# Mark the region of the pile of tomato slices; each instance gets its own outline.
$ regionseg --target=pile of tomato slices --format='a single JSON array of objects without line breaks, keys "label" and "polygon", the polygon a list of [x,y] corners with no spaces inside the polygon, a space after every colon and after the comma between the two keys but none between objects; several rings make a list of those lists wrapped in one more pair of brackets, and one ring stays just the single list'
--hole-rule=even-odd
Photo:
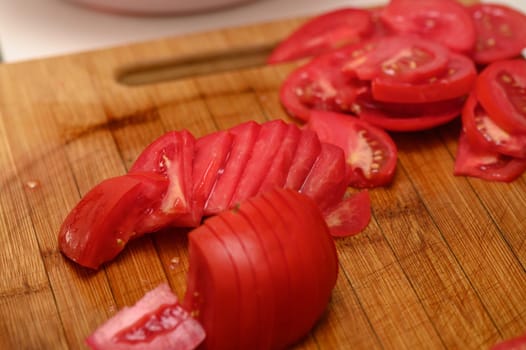
[{"label": "pile of tomato slices", "polygon": [[[307,123],[323,110],[372,125],[390,132],[414,132],[432,128],[448,123],[462,115],[463,128],[460,136],[454,174],[472,176],[495,181],[512,181],[524,172],[526,155],[526,80],[525,61],[519,57],[526,46],[526,15],[503,5],[486,3],[466,6],[452,0],[427,0],[416,2],[409,0],[392,0],[384,7],[371,10],[349,8],[329,12],[308,21],[275,48],[267,61],[272,64],[309,57],[309,61],[294,69],[281,86],[280,99],[286,111],[292,116]],[[334,128],[338,128],[340,123],[334,123]]]}]

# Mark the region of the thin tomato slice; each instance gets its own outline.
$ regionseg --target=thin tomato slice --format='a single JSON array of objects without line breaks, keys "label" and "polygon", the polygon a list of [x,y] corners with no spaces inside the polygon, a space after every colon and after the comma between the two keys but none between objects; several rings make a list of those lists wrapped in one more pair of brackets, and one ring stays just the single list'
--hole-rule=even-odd
[{"label": "thin tomato slice", "polygon": [[454,175],[469,176],[491,181],[510,182],[516,179],[522,175],[526,169],[526,160],[519,159],[503,155],[491,150],[482,148],[475,145],[471,145],[463,132],[462,132],[459,138],[458,148],[455,162]]},{"label": "thin tomato slice", "polygon": [[408,34],[416,34],[424,38],[441,44],[456,52],[465,53],[471,52],[475,44],[476,37],[474,24],[468,12],[464,6],[453,0],[422,0],[418,1],[410,0],[392,0],[383,10],[381,17],[386,26],[390,28],[393,32]]},{"label": "thin tomato slice", "polygon": [[411,83],[404,82],[388,77],[379,77],[372,80],[372,94],[375,100],[379,101],[405,103],[417,103],[432,102],[456,98],[469,94],[473,87],[478,73],[472,60],[463,55],[451,53],[447,68],[445,73],[424,80]]},{"label": "thin tomato slice", "polygon": [[294,154],[291,165],[288,172],[284,187],[288,189],[299,190],[304,182],[312,167],[321,152],[321,144],[319,138],[316,133],[310,130],[302,130],[296,151]]},{"label": "thin tomato slice", "polygon": [[476,92],[479,102],[499,126],[511,133],[515,133],[526,134],[526,60],[520,59],[495,62],[486,67],[479,76],[476,83]]},{"label": "thin tomato slice", "polygon": [[329,12],[313,18],[300,27],[276,47],[268,58],[268,63],[274,63],[283,62],[316,55],[350,44],[357,42],[372,34],[374,27],[370,11],[352,8],[344,8]]},{"label": "thin tomato slice", "polygon": [[520,55],[522,49],[526,47],[526,16],[520,12],[504,5],[496,4],[477,4],[467,8],[468,9],[474,21],[477,36],[477,40],[473,59],[479,64],[488,64],[500,60],[515,58]]},{"label": "thin tomato slice", "polygon": [[330,143],[342,148],[345,154],[346,163],[351,167],[350,186],[361,188],[388,185],[394,177],[397,160],[397,149],[391,137],[384,131],[354,117],[336,113],[316,111],[312,113],[310,120],[306,125],[307,128],[316,132],[321,141]]},{"label": "thin tomato slice", "polygon": [[369,192],[365,190],[347,197],[343,200],[335,207],[326,213],[325,218],[330,230],[331,235],[335,237],[344,237],[357,234],[364,230],[370,222],[371,216],[371,206]]},{"label": "thin tomato slice", "polygon": [[520,135],[508,133],[497,125],[484,109],[478,102],[473,92],[469,97],[464,106],[462,113],[462,124],[467,138],[472,145],[478,145],[484,148],[488,148],[496,152],[510,156],[520,158],[526,158],[526,135]]},{"label": "thin tomato slice", "polygon": [[363,80],[371,80],[378,77],[387,77],[404,82],[414,82],[433,77],[446,71],[449,58],[449,51],[442,45],[410,35],[395,35],[369,40],[359,45],[339,50],[338,54],[347,58],[343,64],[342,71],[347,75]]}]

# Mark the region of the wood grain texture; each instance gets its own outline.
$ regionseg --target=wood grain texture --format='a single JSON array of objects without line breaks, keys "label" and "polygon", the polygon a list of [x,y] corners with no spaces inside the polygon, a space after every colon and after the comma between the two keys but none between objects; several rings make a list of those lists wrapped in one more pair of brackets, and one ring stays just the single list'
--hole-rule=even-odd
[{"label": "wood grain texture", "polygon": [[[84,349],[84,338],[119,308],[132,304],[161,281],[168,281],[180,298],[184,292],[188,266],[186,230],[169,230],[144,237],[130,244],[122,255],[98,272],[87,271],[66,260],[57,249],[57,232],[66,214],[91,187],[107,177],[123,174],[145,146],[169,129],[189,129],[196,137],[251,119],[261,122],[277,118],[293,121],[285,114],[278,100],[279,85],[296,64],[254,67],[253,55],[236,70],[205,73],[153,84],[128,86],[117,81],[124,72],[145,67],[192,61],[192,57],[217,57],[233,51],[264,52],[301,22],[296,19],[155,41],[106,50],[0,66],[0,249],[2,272],[0,284],[0,349]],[[526,180],[524,176],[510,185],[452,176],[459,124],[455,123],[425,133],[393,135],[401,153],[396,178],[392,186],[372,190],[373,221],[360,236],[336,240],[340,261],[340,274],[330,305],[315,329],[295,348],[302,349],[485,349],[499,340],[526,332]]]}]

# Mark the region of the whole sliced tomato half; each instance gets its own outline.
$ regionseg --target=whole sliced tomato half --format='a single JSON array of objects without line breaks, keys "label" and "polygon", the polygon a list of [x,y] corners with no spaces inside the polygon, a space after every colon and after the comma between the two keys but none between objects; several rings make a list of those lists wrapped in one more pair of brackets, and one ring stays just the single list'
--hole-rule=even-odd
[{"label": "whole sliced tomato half", "polygon": [[474,92],[469,97],[464,106],[462,113],[462,124],[467,138],[472,146],[478,145],[483,148],[487,148],[499,153],[518,158],[526,158],[526,135],[520,135],[508,133],[497,125],[484,109],[478,102]]},{"label": "whole sliced tomato half", "polygon": [[440,101],[460,97],[468,94],[473,89],[477,75],[476,69],[472,60],[463,55],[451,53],[446,72],[425,80],[409,83],[400,81],[396,79],[388,77],[379,77],[372,80],[372,94],[375,100],[379,101],[405,103],[420,103]]},{"label": "whole sliced tomato half", "polygon": [[446,71],[449,58],[449,50],[440,44],[411,35],[392,35],[366,41],[361,44],[341,49],[338,54],[347,58],[341,68],[345,74],[363,80],[371,80],[378,77],[387,77],[404,82],[412,82],[434,77]]},{"label": "whole sliced tomato half", "polygon": [[343,8],[326,13],[309,20],[279,44],[272,52],[268,59],[268,63],[274,63],[283,62],[320,54],[343,46],[357,42],[372,34],[374,27],[370,11],[353,8]]},{"label": "whole sliced tomato half", "polygon": [[496,123],[505,130],[511,133],[515,133],[526,134],[526,60],[520,59],[493,62],[487,66],[478,77],[476,84],[476,92],[479,102]]},{"label": "whole sliced tomato half", "polygon": [[167,226],[184,225],[187,218],[192,215],[192,197],[193,185],[192,176],[195,138],[187,130],[181,131],[172,131],[165,134],[158,138],[143,150],[130,169],[130,173],[139,172],[152,172],[161,174],[169,180],[169,186],[166,194],[163,198],[163,202],[159,209],[151,214],[147,222],[144,222],[145,230],[151,232]]},{"label": "whole sliced tomato half", "polygon": [[462,108],[464,102],[464,98],[426,103],[392,103],[375,101],[370,95],[362,95],[356,102],[354,108],[354,112],[363,120],[380,128],[391,131],[417,131],[429,129],[445,124],[460,116]]},{"label": "whole sliced tomato half", "polygon": [[391,137],[384,131],[380,129],[354,117],[336,113],[316,111],[312,115],[305,127],[316,132],[321,141],[333,144],[340,147],[344,151],[346,162],[351,169],[350,186],[361,188],[388,185],[394,177],[397,161],[397,149]]},{"label": "whole sliced tomato half", "polygon": [[353,49],[346,49],[337,51],[317,57],[305,65],[298,68],[290,74],[288,76],[282,85],[280,91],[280,101],[289,114],[304,121],[308,121],[311,110],[325,110],[343,112],[350,112],[350,109],[357,96],[368,86],[367,82],[360,81],[351,76],[343,74],[341,70],[344,63],[348,60]]},{"label": "whole sliced tomato half", "polygon": [[472,18],[464,6],[453,0],[422,0],[418,1],[410,0],[391,0],[382,12],[381,17],[385,25],[391,30],[398,33],[412,34],[416,34],[428,40],[439,43],[454,51],[464,53],[470,53],[475,45],[475,27]]},{"label": "whole sliced tomato half", "polygon": [[189,350],[195,349],[205,339],[205,333],[201,325],[184,310],[179,303],[177,298],[165,282],[147,293],[133,306],[124,308],[102,325],[86,339],[87,345],[94,350],[132,350],[136,349],[147,350],[168,350],[172,349]]},{"label": "whole sliced tomato half", "polygon": [[477,145],[471,145],[463,132],[462,132],[459,138],[458,148],[455,161],[454,172],[455,175],[469,176],[491,181],[511,182],[521,176],[526,169],[526,160],[506,156],[491,150],[482,148]]},{"label": "whole sliced tomato half", "polygon": [[477,37],[476,46],[473,55],[473,59],[479,64],[488,64],[500,60],[516,58],[526,46],[526,16],[522,13],[504,5],[496,4],[477,4],[467,7],[474,21]]},{"label": "whole sliced tomato half", "polygon": [[72,260],[83,266],[96,269],[103,263],[113,259],[124,247],[129,240],[147,232],[151,224],[145,224],[150,218],[151,213],[156,212],[162,204],[168,188],[168,181],[164,176],[153,173],[135,173],[116,177],[105,180],[86,193],[65,219],[59,231],[59,246],[61,251]]}]

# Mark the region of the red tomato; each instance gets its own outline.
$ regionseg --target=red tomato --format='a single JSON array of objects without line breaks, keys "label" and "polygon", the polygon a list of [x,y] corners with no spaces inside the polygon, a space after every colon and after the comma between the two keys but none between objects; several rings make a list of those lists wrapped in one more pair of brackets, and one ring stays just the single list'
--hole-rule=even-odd
[{"label": "red tomato", "polygon": [[365,37],[372,34],[374,27],[370,12],[365,10],[350,8],[343,8],[326,13],[309,20],[279,44],[273,51],[268,59],[268,63],[274,63],[283,62],[316,55],[359,41]]},{"label": "red tomato", "polygon": [[457,99],[434,102],[415,104],[410,104],[379,102],[375,101],[365,95],[356,102],[355,111],[358,116],[363,120],[371,124],[386,130],[395,131],[418,131],[433,128],[448,123],[460,115],[464,100],[463,98]]},{"label": "red tomato", "polygon": [[449,51],[441,45],[434,42],[409,35],[395,35],[375,39],[364,42],[360,45],[341,49],[337,54],[346,57],[341,70],[346,74],[362,80],[371,80],[378,77],[387,77],[405,82],[412,82],[433,77],[446,71],[449,58]]},{"label": "red tomato", "polygon": [[478,102],[473,92],[465,103],[462,113],[462,119],[463,129],[471,145],[490,149],[496,152],[515,157],[522,158],[526,158],[526,135],[522,135],[510,134],[498,126]]},{"label": "red tomato", "polygon": [[472,58],[479,64],[486,64],[500,60],[514,58],[520,55],[522,49],[526,47],[526,16],[523,14],[507,6],[496,4],[477,4],[467,8],[469,11],[474,21],[477,37],[475,51]]},{"label": "red tomato", "polygon": [[459,140],[458,148],[455,163],[454,174],[457,175],[476,177],[486,180],[495,181],[510,182],[521,176],[526,169],[526,160],[509,157],[493,151],[479,147],[471,145],[464,133],[461,133]]},{"label": "red tomato", "polygon": [[312,113],[306,127],[316,132],[321,141],[333,144],[344,150],[346,162],[351,169],[350,185],[359,188],[380,186],[389,184],[394,176],[397,160],[397,149],[391,137],[384,131],[356,118],[336,113],[317,111]]},{"label": "red tomato", "polygon": [[309,130],[302,130],[300,137],[298,141],[298,145],[294,154],[291,165],[289,169],[285,183],[284,188],[291,189],[298,191],[302,186],[312,167],[321,152],[321,143],[316,133]]},{"label": "red tomato", "polygon": [[325,219],[330,230],[331,235],[335,237],[343,237],[357,234],[366,228],[370,221],[371,217],[371,206],[369,192],[365,190],[346,198],[325,214]]},{"label": "red tomato", "polygon": [[[336,282],[338,267],[335,247],[321,213],[312,200],[291,190],[274,190],[252,198],[240,205],[235,211],[222,213],[205,221],[204,225],[189,234],[190,258],[189,281],[184,303],[204,326],[207,336],[202,346],[206,349],[233,349],[238,348],[251,349],[284,348],[296,342],[308,333],[327,306],[333,288]],[[262,294],[253,292],[262,290]]]},{"label": "red tomato", "polygon": [[526,60],[517,59],[515,60],[499,61],[491,64],[484,69],[477,80],[476,85],[476,91],[477,97],[480,103],[487,112],[501,128],[511,133],[515,133],[526,134]]},{"label": "red tomato", "polygon": [[124,308],[102,325],[85,340],[88,345],[92,350],[131,350],[135,349],[148,350],[167,350],[171,349],[188,350],[196,349],[205,337],[204,329],[180,306],[176,296],[171,291],[167,284],[162,284],[153,290],[147,293],[133,306]]},{"label": "red tomato", "polygon": [[168,186],[168,182],[165,177],[152,173],[134,173],[107,179],[96,186],[83,196],[80,201],[67,216],[59,231],[59,242],[60,250],[72,260],[83,266],[96,269],[103,263],[112,259],[121,251],[129,240],[147,232],[150,225],[147,222],[152,212],[157,212],[164,201]]},{"label": "red tomato", "polygon": [[491,349],[492,350],[525,350],[526,348],[526,334],[523,335],[515,338],[514,338],[506,340],[494,345]]},{"label": "red tomato", "polygon": [[168,178],[169,182],[169,186],[167,192],[159,209],[149,215],[148,220],[144,222],[145,230],[151,232],[167,226],[181,225],[193,210],[192,205],[192,166],[194,154],[194,146],[195,138],[186,130],[184,131],[171,131],[161,136],[148,146],[139,156],[130,169],[130,173],[139,172],[153,172],[161,174]]},{"label": "red tomato", "polygon": [[359,81],[351,76],[346,75],[341,72],[343,65],[349,58],[349,53],[353,49],[345,49],[317,57],[307,64],[298,68],[290,74],[282,85],[280,91],[280,99],[283,105],[289,114],[305,121],[308,120],[311,110],[326,110],[342,112],[350,112],[352,104],[355,100],[357,95],[367,88],[368,83]]},{"label": "red tomato", "polygon": [[450,57],[446,72],[440,75],[420,81],[411,83],[403,82],[396,79],[385,77],[379,77],[372,80],[372,94],[375,100],[388,102],[409,103],[417,103],[432,102],[456,98],[469,94],[474,86],[477,74],[473,61],[465,56],[458,54],[450,54]]},{"label": "red tomato", "polygon": [[245,167],[252,153],[253,148],[258,136],[261,126],[254,121],[239,124],[239,125],[228,130],[234,137],[231,150],[224,168],[219,170],[219,174],[212,190],[206,202],[204,210],[204,215],[213,215],[228,209],[230,202],[243,173]]},{"label": "red tomato", "polygon": [[441,44],[454,51],[465,53],[471,52],[475,44],[476,37],[474,23],[465,7],[453,0],[422,0],[418,1],[410,0],[391,0],[389,4],[384,8],[381,17],[387,27],[396,33],[416,34],[424,38]]}]

